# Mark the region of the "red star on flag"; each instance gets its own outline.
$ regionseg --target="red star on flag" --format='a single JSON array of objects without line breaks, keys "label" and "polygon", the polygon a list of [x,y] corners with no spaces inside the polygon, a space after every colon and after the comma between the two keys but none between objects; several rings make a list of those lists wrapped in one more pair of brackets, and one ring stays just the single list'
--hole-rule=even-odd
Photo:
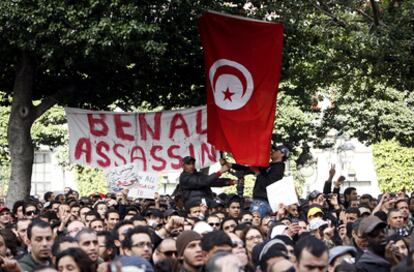
[{"label": "red star on flag", "polygon": [[232,98],[231,98],[235,93],[230,91],[228,87],[227,88],[224,92],[223,90],[224,98],[223,100],[228,100],[232,102]]}]

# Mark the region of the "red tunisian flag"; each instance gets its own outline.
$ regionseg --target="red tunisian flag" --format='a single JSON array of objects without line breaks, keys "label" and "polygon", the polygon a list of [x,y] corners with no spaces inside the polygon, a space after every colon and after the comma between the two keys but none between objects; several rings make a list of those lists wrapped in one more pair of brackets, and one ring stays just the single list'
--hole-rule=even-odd
[{"label": "red tunisian flag", "polygon": [[204,53],[207,87],[207,130],[208,142],[213,145],[219,150],[232,153],[237,163],[255,166],[268,166],[270,154],[271,138],[275,115],[277,94],[281,63],[283,43],[283,24],[260,21],[234,16],[230,16],[206,11],[200,19],[199,26]]}]

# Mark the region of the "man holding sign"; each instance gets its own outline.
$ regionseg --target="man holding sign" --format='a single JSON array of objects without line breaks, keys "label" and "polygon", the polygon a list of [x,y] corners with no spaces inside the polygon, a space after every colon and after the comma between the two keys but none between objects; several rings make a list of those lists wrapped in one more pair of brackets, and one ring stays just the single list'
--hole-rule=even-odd
[{"label": "man holding sign", "polygon": [[285,166],[284,162],[289,157],[289,151],[287,147],[283,145],[279,145],[277,146],[273,144],[271,147],[271,152],[270,157],[271,161],[267,167],[259,167],[261,168],[253,167],[247,167],[242,165],[227,163],[230,167],[236,170],[242,171],[246,171],[250,170],[257,175],[256,180],[253,191],[253,201],[251,205],[251,212],[259,212],[262,217],[266,216],[272,212],[267,195],[266,187],[282,179],[284,175]]},{"label": "man holding sign", "polygon": [[229,165],[222,165],[221,169],[217,172],[210,175],[206,175],[202,173],[197,171],[195,167],[195,159],[190,156],[185,156],[182,161],[182,167],[183,171],[179,178],[179,187],[178,191],[180,192],[185,203],[189,202],[193,200],[201,200],[202,203],[207,205],[211,202],[213,198],[213,194],[210,187],[221,187],[235,184],[235,181],[227,178],[220,178],[221,175],[229,170]]}]

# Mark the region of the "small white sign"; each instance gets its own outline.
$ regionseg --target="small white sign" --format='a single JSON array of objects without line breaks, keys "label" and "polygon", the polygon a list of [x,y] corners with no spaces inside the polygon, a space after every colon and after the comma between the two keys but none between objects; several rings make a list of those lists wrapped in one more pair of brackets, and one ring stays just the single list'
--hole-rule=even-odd
[{"label": "small white sign", "polygon": [[109,191],[117,192],[127,188],[129,191],[129,197],[140,198],[154,199],[154,194],[157,192],[158,186],[159,175],[157,173],[153,173],[138,171],[138,165],[134,164],[127,164],[114,168],[106,170],[106,176],[108,184]]},{"label": "small white sign", "polygon": [[298,200],[296,192],[294,183],[293,176],[288,176],[266,187],[268,200],[271,208],[273,212],[277,212],[279,208],[280,203],[283,203],[285,206],[293,204],[298,203]]}]

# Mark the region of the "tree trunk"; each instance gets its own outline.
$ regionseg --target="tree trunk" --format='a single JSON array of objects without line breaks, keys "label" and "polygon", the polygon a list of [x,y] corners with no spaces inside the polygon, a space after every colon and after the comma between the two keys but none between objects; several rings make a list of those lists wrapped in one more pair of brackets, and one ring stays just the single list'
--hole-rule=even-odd
[{"label": "tree trunk", "polygon": [[34,71],[33,64],[26,52],[23,52],[16,68],[16,73],[13,94],[13,100],[8,125],[7,135],[11,161],[11,173],[6,201],[6,205],[11,207],[15,201],[23,199],[30,195],[31,183],[32,168],[34,156],[34,149],[31,137],[31,127],[36,117],[36,110],[32,102],[32,95]]}]

